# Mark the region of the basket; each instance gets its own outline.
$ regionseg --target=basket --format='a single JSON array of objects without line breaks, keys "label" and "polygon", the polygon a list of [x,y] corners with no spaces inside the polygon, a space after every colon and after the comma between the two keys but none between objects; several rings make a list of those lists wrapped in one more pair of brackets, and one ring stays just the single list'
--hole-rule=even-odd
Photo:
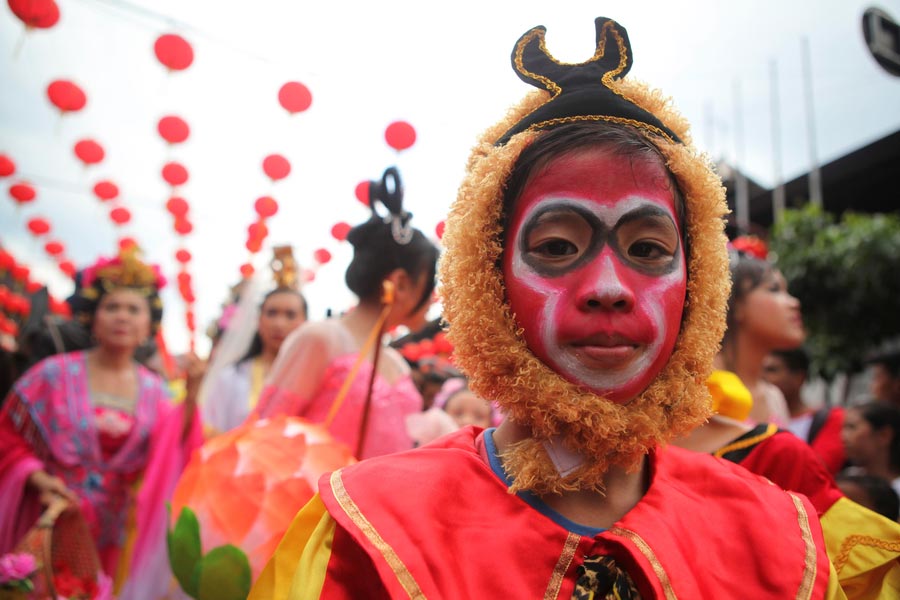
[{"label": "basket", "polygon": [[54,581],[55,576],[65,573],[89,583],[95,589],[101,566],[89,527],[79,508],[61,498],[51,503],[31,529],[25,534],[16,547],[16,551],[29,553],[35,557],[38,569],[34,577],[34,591],[28,595],[33,599],[56,599],[58,591]]}]

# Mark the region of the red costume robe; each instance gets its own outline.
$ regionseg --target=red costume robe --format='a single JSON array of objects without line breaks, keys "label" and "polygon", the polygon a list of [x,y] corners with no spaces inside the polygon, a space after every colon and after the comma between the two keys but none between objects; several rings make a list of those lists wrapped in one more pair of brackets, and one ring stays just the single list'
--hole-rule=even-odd
[{"label": "red costume robe", "polygon": [[810,446],[790,432],[780,430],[773,424],[761,424],[714,453],[770,480],[785,490],[802,493],[810,499],[820,517],[827,549],[841,585],[848,598],[854,600],[900,597],[900,524],[875,513],[844,497],[824,463]]},{"label": "red costume robe", "polygon": [[320,482],[319,493],[300,513],[252,591],[250,599],[275,598],[570,598],[585,556],[608,555],[631,577],[643,598],[840,598],[814,508],[805,498],[785,492],[745,470],[714,458],[675,448],[655,451],[650,457],[650,486],[641,501],[610,529],[597,533],[557,516],[556,520],[536,509],[533,499],[508,493],[507,483],[491,469],[480,430],[466,428],[417,450],[369,460],[337,471]]}]

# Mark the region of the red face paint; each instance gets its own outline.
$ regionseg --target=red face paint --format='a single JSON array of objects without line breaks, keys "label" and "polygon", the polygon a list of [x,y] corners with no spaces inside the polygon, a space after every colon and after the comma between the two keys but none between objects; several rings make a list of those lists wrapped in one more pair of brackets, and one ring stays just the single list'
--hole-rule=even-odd
[{"label": "red face paint", "polygon": [[586,150],[554,159],[531,178],[515,204],[504,248],[503,270],[509,303],[532,353],[566,379],[618,403],[626,403],[644,390],[663,368],[672,353],[680,327],[686,290],[686,267],[673,194],[663,165],[652,160],[621,157],[603,148]]}]

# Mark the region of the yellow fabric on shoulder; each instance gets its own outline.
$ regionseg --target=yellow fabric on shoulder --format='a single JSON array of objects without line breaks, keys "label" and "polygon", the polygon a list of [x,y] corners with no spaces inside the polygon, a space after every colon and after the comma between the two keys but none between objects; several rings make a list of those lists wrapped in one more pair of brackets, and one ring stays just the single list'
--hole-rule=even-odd
[{"label": "yellow fabric on shoulder", "polygon": [[710,375],[706,382],[712,401],[712,409],[714,413],[739,421],[745,421],[750,413],[753,402],[752,396],[749,390],[735,373],[723,370],[715,370]]},{"label": "yellow fabric on shoulder", "polygon": [[265,567],[251,590],[248,600],[303,600],[319,598],[325,580],[328,562],[330,558],[336,523],[328,513],[319,495],[317,493],[295,517],[278,546],[274,554]]},{"label": "yellow fabric on shoulder", "polygon": [[827,590],[826,588],[825,600],[848,600],[843,588],[841,587],[839,579],[834,567],[833,563],[829,560],[829,576]]},{"label": "yellow fabric on shoulder", "polygon": [[900,525],[846,498],[841,498],[820,518],[829,555],[848,600],[873,600],[881,598],[900,598]]}]

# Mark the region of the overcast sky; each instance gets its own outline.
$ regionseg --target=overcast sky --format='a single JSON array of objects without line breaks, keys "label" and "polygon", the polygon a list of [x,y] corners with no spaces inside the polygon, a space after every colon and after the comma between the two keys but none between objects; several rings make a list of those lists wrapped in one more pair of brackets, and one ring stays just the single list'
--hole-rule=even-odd
[{"label": "overcast sky", "polygon": [[[17,162],[17,175],[2,181],[3,189],[22,178],[37,185],[38,200],[18,210],[5,192],[0,205],[0,240],[59,296],[69,295],[71,286],[24,227],[28,217],[44,216],[79,268],[115,251],[119,235],[135,236],[151,261],[160,263],[173,282],[165,292],[167,338],[174,351],[185,349],[184,307],[176,292],[174,251],[183,246],[191,251],[200,331],[217,315],[249,252],[243,247],[256,198],[270,193],[281,204],[255,266],[265,268],[272,245],[291,244],[300,263],[310,268],[314,249],[326,248],[335,256],[304,289],[314,318],[350,307],[354,300],[342,283],[351,250],[328,233],[335,222],[359,223],[369,215],[353,194],[358,182],[376,178],[391,164],[399,165],[415,224],[431,237],[454,197],[475,137],[530,89],[510,70],[509,53],[519,36],[534,25],[546,25],[548,50],[564,62],[581,62],[593,53],[595,16],[613,17],[627,28],[636,58],[631,74],[662,89],[693,123],[695,143],[715,157],[737,162],[763,186],[807,172],[811,163],[802,72],[803,39],[809,45],[817,157],[824,163],[900,129],[900,78],[887,74],[868,53],[862,34],[861,15],[872,4],[855,0],[644,2],[500,2],[461,0],[451,3],[372,1],[302,2],[295,0],[217,1],[59,0],[63,18],[53,29],[27,32],[4,4],[0,9],[0,150]],[[192,178],[177,191],[190,202],[194,232],[183,241],[176,236],[164,205],[171,192],[159,172],[169,159],[184,163]],[[180,33],[193,44],[195,61],[186,71],[168,73],[153,56],[153,41],[163,33]],[[55,78],[69,78],[83,87],[89,99],[85,110],[61,117],[46,98],[46,85]],[[91,189],[101,178],[115,181],[135,219],[125,228],[114,228]],[[278,88],[289,79],[305,83],[314,95],[310,110],[290,117],[277,102]],[[191,138],[184,144],[168,147],[155,130],[160,116],[179,115],[191,125]],[[384,128],[394,120],[407,120],[418,131],[416,145],[398,154],[384,142]],[[92,137],[105,147],[103,163],[85,168],[73,155],[75,141]],[[281,153],[293,163],[290,177],[274,184],[262,173],[261,160],[270,153]],[[774,163],[772,73],[776,72],[781,165]],[[877,6],[900,21],[900,0],[881,0]]]}]

